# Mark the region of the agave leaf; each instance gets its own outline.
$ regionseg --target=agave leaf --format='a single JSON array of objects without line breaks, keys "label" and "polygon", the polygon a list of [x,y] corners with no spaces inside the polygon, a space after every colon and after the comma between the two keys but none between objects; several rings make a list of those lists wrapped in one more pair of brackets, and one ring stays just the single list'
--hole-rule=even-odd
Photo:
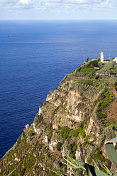
[{"label": "agave leaf", "polygon": [[72,164],[73,165],[71,165],[64,162],[61,162],[64,164],[74,169],[78,169],[81,168]]},{"label": "agave leaf", "polygon": [[77,169],[81,168],[85,168],[87,172],[88,176],[109,176],[107,174],[100,170],[88,164],[83,162],[79,162],[74,160],[69,157],[68,156],[69,160],[64,158],[70,165],[69,166],[71,165],[72,169],[74,167]]},{"label": "agave leaf", "polygon": [[116,143],[117,142],[117,138],[114,138],[112,139],[106,143]]},{"label": "agave leaf", "polygon": [[61,162],[66,165],[67,165],[67,166],[72,168],[75,169],[82,169],[86,171],[86,169],[79,165],[80,166],[72,165],[71,165],[67,163]]},{"label": "agave leaf", "polygon": [[109,176],[107,174],[100,170],[90,165],[85,163],[87,165],[85,165],[87,172],[88,176]]},{"label": "agave leaf", "polygon": [[99,167],[96,161],[93,160],[94,166],[97,166],[95,167],[99,169]]},{"label": "agave leaf", "polygon": [[106,153],[110,161],[116,165],[117,167],[117,154],[113,145],[114,142],[117,142],[117,138],[113,138],[113,139],[106,143],[105,147]]},{"label": "agave leaf", "polygon": [[[77,165],[80,165],[83,169],[85,164],[84,162],[79,162],[68,156],[67,155],[68,160]],[[65,159],[65,158],[64,157],[64,159]]]},{"label": "agave leaf", "polygon": [[16,169],[16,168],[11,172],[6,176],[11,176]]},{"label": "agave leaf", "polygon": [[102,171],[98,169],[94,168],[95,173],[96,174],[91,176],[109,176],[107,174]]},{"label": "agave leaf", "polygon": [[61,172],[49,169],[51,170],[51,171],[59,176],[64,176]]},{"label": "agave leaf", "polygon": [[[84,162],[78,162],[69,157],[68,156],[69,160],[65,158],[64,158],[70,165],[71,166],[75,167],[77,170],[77,168],[81,168],[85,170],[84,166]],[[71,160],[71,161],[70,162],[70,160]],[[65,164],[65,163],[64,162],[64,164]]]},{"label": "agave leaf", "polygon": [[111,176],[112,174],[106,165],[102,162],[103,163],[99,162],[98,162],[101,167]]}]

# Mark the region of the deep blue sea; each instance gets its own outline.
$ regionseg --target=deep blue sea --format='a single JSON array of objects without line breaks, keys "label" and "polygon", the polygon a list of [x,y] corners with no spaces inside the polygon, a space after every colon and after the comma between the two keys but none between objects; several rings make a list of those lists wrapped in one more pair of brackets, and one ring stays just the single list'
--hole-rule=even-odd
[{"label": "deep blue sea", "polygon": [[58,86],[60,82],[66,74],[71,72],[78,66],[88,57],[92,59],[95,57],[100,57],[100,53],[103,48],[106,59],[111,58],[117,56],[117,21],[48,21],[0,21],[0,157],[2,157],[9,148],[12,147],[15,142],[22,132],[24,128],[27,123],[31,124],[35,116],[38,111],[39,105],[43,103],[49,90],[54,90]]}]

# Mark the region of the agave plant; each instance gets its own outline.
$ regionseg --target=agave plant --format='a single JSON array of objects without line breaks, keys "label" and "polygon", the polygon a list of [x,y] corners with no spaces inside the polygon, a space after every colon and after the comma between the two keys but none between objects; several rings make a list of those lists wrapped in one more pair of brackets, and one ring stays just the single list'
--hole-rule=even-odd
[{"label": "agave plant", "polygon": [[12,176],[16,169],[16,168],[11,172],[6,176]]},{"label": "agave plant", "polygon": [[[104,163],[100,163],[99,161],[99,164],[103,169],[105,172],[101,171],[100,169],[88,164],[83,162],[79,162],[73,159],[68,156],[66,156],[68,157],[63,159],[67,162],[67,165],[64,161],[63,163],[68,166],[74,169],[82,169],[86,171],[88,176],[114,176],[113,174]],[[110,161],[116,165],[117,167],[117,154],[113,145],[113,143],[116,143],[117,142],[117,138],[114,138],[112,139],[108,142],[106,143],[105,147],[106,153]],[[59,173],[54,171],[57,175],[61,176],[65,176],[63,174],[59,172]]]}]

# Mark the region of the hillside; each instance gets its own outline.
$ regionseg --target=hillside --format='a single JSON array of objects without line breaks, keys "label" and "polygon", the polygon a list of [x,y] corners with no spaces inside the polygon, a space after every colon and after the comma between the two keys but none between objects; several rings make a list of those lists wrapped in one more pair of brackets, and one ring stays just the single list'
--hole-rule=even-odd
[{"label": "hillside", "polygon": [[14,145],[5,155],[0,161],[0,175],[4,176],[8,175],[12,171],[14,171],[12,175],[21,176],[21,175],[28,176],[50,176],[57,175],[50,170],[55,170],[60,171],[66,175],[85,175],[81,169],[76,171],[72,170],[68,167],[62,163],[63,157],[68,155],[73,158],[79,161],[84,161],[87,163],[94,165],[94,163],[98,161],[103,161],[115,174],[115,169],[114,165],[110,163],[106,156],[104,146],[105,142],[117,136],[117,68],[117,64],[111,60],[107,63],[101,63],[98,58],[94,58],[93,60],[85,62],[71,73],[65,76],[58,87],[53,91],[49,92],[45,101],[39,108],[39,111],[36,115],[32,125],[27,125],[23,132]]}]

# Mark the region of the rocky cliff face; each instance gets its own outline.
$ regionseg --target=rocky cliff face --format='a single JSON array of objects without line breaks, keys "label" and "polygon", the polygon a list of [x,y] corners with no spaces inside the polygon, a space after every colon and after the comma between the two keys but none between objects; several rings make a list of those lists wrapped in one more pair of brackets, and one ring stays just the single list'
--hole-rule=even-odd
[{"label": "rocky cliff face", "polygon": [[85,175],[82,170],[75,171],[71,169],[62,163],[63,157],[68,155],[73,158],[79,161],[84,161],[88,163],[93,164],[98,161],[102,161],[107,164],[108,167],[115,172],[115,168],[108,160],[105,154],[104,146],[105,142],[112,138],[117,136],[117,111],[114,111],[114,116],[112,113],[113,105],[117,107],[117,101],[115,84],[117,81],[117,77],[101,76],[100,75],[101,70],[108,66],[108,73],[111,68],[111,72],[117,70],[117,65],[115,62],[114,65],[110,62],[113,68],[109,67],[108,64],[104,64],[100,63],[98,59],[93,60],[85,63],[79,67],[74,70],[71,74],[65,76],[65,77],[57,88],[53,91],[49,92],[45,101],[39,108],[39,111],[36,115],[32,125],[30,126],[27,125],[15,144],[6,154],[0,161],[0,175],[7,175],[13,171],[13,175],[17,175],[18,176],[23,175],[30,176],[34,175],[41,176],[57,175],[51,171],[56,170],[60,171],[66,175],[71,175],[69,174],[77,175],[75,174]]}]

